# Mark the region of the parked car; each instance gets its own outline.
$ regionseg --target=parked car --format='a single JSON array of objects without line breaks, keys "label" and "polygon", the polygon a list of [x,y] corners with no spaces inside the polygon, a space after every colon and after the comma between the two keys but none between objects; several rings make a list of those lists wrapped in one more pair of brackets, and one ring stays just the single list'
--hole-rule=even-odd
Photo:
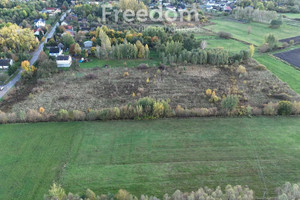
[{"label": "parked car", "polygon": [[3,91],[4,90],[4,86],[1,86],[0,89],[0,91]]}]

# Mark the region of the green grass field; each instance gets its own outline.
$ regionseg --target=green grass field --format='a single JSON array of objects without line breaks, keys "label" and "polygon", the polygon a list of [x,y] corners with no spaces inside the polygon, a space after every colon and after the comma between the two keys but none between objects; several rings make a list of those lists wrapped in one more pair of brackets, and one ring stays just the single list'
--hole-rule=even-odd
[{"label": "green grass field", "polygon": [[161,62],[158,57],[157,53],[153,52],[150,53],[150,58],[148,59],[132,59],[114,60],[101,60],[94,57],[90,58],[91,60],[90,62],[82,63],[80,63],[80,67],[83,68],[93,68],[97,66],[100,67],[104,67],[106,64],[110,66],[111,67],[124,67],[124,62],[126,62],[127,67],[135,67],[142,63],[149,64],[147,65],[151,66],[155,65],[156,66]]},{"label": "green grass field", "polygon": [[281,15],[284,15],[289,18],[295,19],[296,18],[300,18],[300,13],[284,13]]},{"label": "green grass field", "polygon": [[222,47],[225,49],[234,53],[237,53],[241,51],[242,50],[248,50],[249,48],[249,46],[245,44],[235,40],[229,39],[223,39],[217,36],[207,35],[195,35],[195,39],[196,38],[200,40],[204,40],[207,41],[208,48],[213,48]]},{"label": "green grass field", "polygon": [[256,191],[256,197],[261,197],[266,189],[270,197],[275,195],[274,189],[286,181],[298,182],[300,177],[300,151],[299,147],[300,135],[300,118],[214,118],[174,119],[150,121],[120,121],[98,122],[46,123],[0,125],[0,199],[41,199],[48,190],[53,181],[57,181],[68,191],[81,194],[89,187],[98,194],[110,192],[114,193],[121,187],[137,195],[144,193],[151,195],[156,195],[161,198],[163,193],[171,193],[178,189],[185,191],[190,191],[206,185],[212,187],[219,185],[223,187],[227,184],[237,184],[248,185]]},{"label": "green grass field", "polygon": [[291,88],[299,94],[300,94],[300,71],[293,67],[294,66],[289,65],[274,57],[267,54],[260,54],[256,53],[254,57],[257,61],[264,65],[274,74],[283,81],[287,83]]},{"label": "green grass field", "polygon": [[[279,28],[277,29],[273,29],[269,28],[269,25],[260,23],[253,23],[255,22],[245,24],[232,21],[230,21],[222,19],[216,19],[212,21],[217,24],[205,27],[215,32],[223,31],[228,32],[232,34],[234,38],[251,43],[255,45],[261,45],[264,41],[264,36],[269,33],[273,33],[278,39],[282,39],[300,35],[298,28],[290,25],[284,24]],[[248,35],[248,27],[251,26],[252,30],[250,35]]]}]

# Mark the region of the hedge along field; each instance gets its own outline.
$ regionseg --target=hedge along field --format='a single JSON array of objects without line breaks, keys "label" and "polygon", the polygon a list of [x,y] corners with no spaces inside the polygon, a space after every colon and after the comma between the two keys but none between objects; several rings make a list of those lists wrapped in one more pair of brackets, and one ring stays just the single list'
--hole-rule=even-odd
[{"label": "hedge along field", "polygon": [[184,191],[191,191],[203,186],[215,187],[219,185],[223,187],[227,184],[238,185],[247,185],[256,192],[256,197],[262,197],[264,191],[268,189],[268,196],[274,196],[276,187],[282,185],[285,181],[298,182],[300,171],[299,147],[300,133],[300,118],[293,117],[279,117],[273,118],[262,117],[258,118],[207,118],[173,119],[149,121],[123,121],[50,123],[20,124],[0,125],[0,199],[41,199],[48,190],[54,180],[61,184],[66,190],[75,193],[84,193],[87,187],[99,194],[110,192],[115,193],[119,188],[123,188],[136,195],[144,194],[155,195],[161,198],[164,193],[172,193],[177,189]]},{"label": "hedge along field", "polygon": [[284,82],[288,83],[289,86],[295,91],[299,94],[300,94],[300,71],[296,69],[296,68],[283,62],[276,58],[267,54],[255,54],[254,58],[260,63],[264,65],[274,74],[280,79]]},{"label": "hedge along field", "polygon": [[[264,36],[269,33],[273,33],[278,39],[282,39],[300,35],[299,34],[299,31],[297,27],[292,26],[285,24],[283,24],[280,28],[276,29],[271,29],[268,24],[256,23],[255,22],[249,23],[241,23],[233,21],[221,19],[214,19],[216,20],[211,20],[216,24],[208,26],[205,27],[215,32],[223,31],[228,32],[232,34],[234,38],[251,43],[255,45],[260,46],[264,41]],[[248,28],[250,25],[252,29],[251,34],[248,35]]]}]

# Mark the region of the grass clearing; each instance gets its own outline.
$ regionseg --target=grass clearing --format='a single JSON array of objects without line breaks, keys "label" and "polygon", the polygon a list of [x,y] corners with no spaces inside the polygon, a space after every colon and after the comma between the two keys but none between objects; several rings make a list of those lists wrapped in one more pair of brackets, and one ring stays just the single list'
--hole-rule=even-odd
[{"label": "grass clearing", "polygon": [[294,90],[299,94],[300,94],[300,84],[299,79],[300,81],[300,71],[295,68],[294,67],[283,62],[270,55],[266,54],[255,54],[254,58],[259,62],[264,65],[273,73],[280,79],[285,82]]},{"label": "grass clearing", "polygon": [[83,68],[93,68],[98,66],[99,67],[104,67],[106,64],[110,66],[111,67],[124,67],[124,63],[126,62],[127,67],[135,67],[143,63],[150,65],[148,66],[153,66],[153,65],[157,66],[161,62],[158,57],[158,54],[155,52],[150,52],[150,58],[148,59],[132,59],[114,60],[102,60],[95,58],[96,57],[91,58],[91,61],[84,63],[80,63],[80,67]]},{"label": "grass clearing", "polygon": [[[161,198],[163,193],[171,193],[178,189],[185,191],[190,191],[206,185],[212,187],[219,185],[223,187],[227,184],[238,184],[247,185],[256,191],[256,197],[262,197],[264,191],[263,178],[270,196],[275,196],[275,188],[286,181],[295,182],[299,181],[300,167],[299,150],[300,130],[300,118],[292,117],[287,118],[279,117],[273,118],[262,117],[258,118],[212,118],[172,119],[152,121],[124,121],[90,122],[50,123],[0,125],[0,199],[41,199],[43,195],[49,188],[53,180],[58,180],[66,190],[76,193],[83,193],[86,188],[92,188],[97,194],[111,192],[116,192],[119,188],[123,188],[137,195],[144,193],[151,195],[156,195]],[[62,172],[64,164],[67,165]]]},{"label": "grass clearing", "polygon": [[[288,24],[283,24],[280,28],[276,29],[271,29],[268,24],[256,23],[255,22],[249,23],[246,24],[228,20],[220,19],[216,19],[212,21],[217,24],[205,27],[215,32],[223,31],[228,32],[232,34],[234,38],[251,43],[258,46],[262,44],[264,41],[264,36],[269,33],[273,33],[278,39],[282,39],[300,35],[299,34],[299,30],[293,26],[287,25]],[[251,34],[248,35],[248,28],[250,25],[252,29]]]},{"label": "grass clearing", "polygon": [[231,39],[224,39],[217,36],[211,35],[195,35],[195,39],[196,38],[200,40],[204,40],[207,41],[208,48],[217,48],[222,47],[227,50],[231,52],[236,53],[240,52],[242,50],[248,50],[249,48],[249,46],[238,41]]},{"label": "grass clearing", "polygon": [[285,13],[281,14],[289,18],[294,19],[300,18],[300,13]]}]

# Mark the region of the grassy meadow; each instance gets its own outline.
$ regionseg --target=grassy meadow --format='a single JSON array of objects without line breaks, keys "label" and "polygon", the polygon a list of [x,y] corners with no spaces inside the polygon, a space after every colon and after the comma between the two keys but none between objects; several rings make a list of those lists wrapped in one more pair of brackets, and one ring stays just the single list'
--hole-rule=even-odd
[{"label": "grassy meadow", "polygon": [[247,45],[238,41],[231,39],[224,39],[214,35],[195,35],[195,39],[196,38],[200,40],[205,40],[207,43],[207,48],[223,48],[229,51],[234,53],[238,53],[242,50],[247,50],[249,49],[249,45]]},{"label": "grassy meadow", "polygon": [[88,188],[94,190],[97,194],[115,192],[121,187],[137,195],[144,193],[150,195],[157,195],[160,199],[165,192],[172,193],[177,189],[184,191],[191,191],[203,186],[215,187],[219,185],[223,187],[227,184],[235,184],[247,185],[255,191],[256,197],[261,197],[266,190],[269,196],[275,196],[275,188],[287,181],[294,182],[299,181],[300,167],[299,150],[300,130],[300,118],[292,117],[288,118],[278,117],[274,118],[261,117],[257,118],[207,118],[173,119],[150,121],[120,121],[98,122],[45,123],[0,125],[0,199],[41,199],[48,190],[53,181],[60,183],[68,191],[81,194]]},{"label": "grassy meadow", "polygon": [[[283,39],[296,36],[299,36],[299,32],[298,28],[284,23],[280,28],[276,29],[271,29],[268,24],[257,23],[253,22],[249,23],[241,23],[233,21],[221,19],[214,19],[216,20],[211,20],[216,24],[208,26],[205,27],[215,32],[223,31],[228,32],[232,34],[234,38],[251,43],[252,44],[259,46],[264,42],[264,38],[266,34],[271,33],[272,33],[279,39]],[[251,34],[248,34],[248,27],[252,28]]]},{"label": "grassy meadow", "polygon": [[159,60],[158,55],[157,53],[152,51],[150,54],[148,59],[131,59],[113,60],[104,60],[98,59],[94,57],[90,57],[91,61],[83,63],[80,63],[80,67],[82,68],[86,68],[103,67],[106,65],[108,65],[111,67],[124,67],[124,63],[126,63],[127,67],[136,67],[140,64],[148,64],[149,66],[153,66],[153,65],[157,66],[161,61]]},{"label": "grassy meadow", "polygon": [[294,67],[281,61],[281,60],[268,54],[256,54],[254,57],[258,62],[264,65],[274,74],[280,79],[285,82],[295,91],[299,94],[300,94],[300,81],[299,83],[300,77],[300,71]]},{"label": "grassy meadow", "polygon": [[289,18],[295,19],[300,18],[300,13],[285,13],[281,14]]}]

